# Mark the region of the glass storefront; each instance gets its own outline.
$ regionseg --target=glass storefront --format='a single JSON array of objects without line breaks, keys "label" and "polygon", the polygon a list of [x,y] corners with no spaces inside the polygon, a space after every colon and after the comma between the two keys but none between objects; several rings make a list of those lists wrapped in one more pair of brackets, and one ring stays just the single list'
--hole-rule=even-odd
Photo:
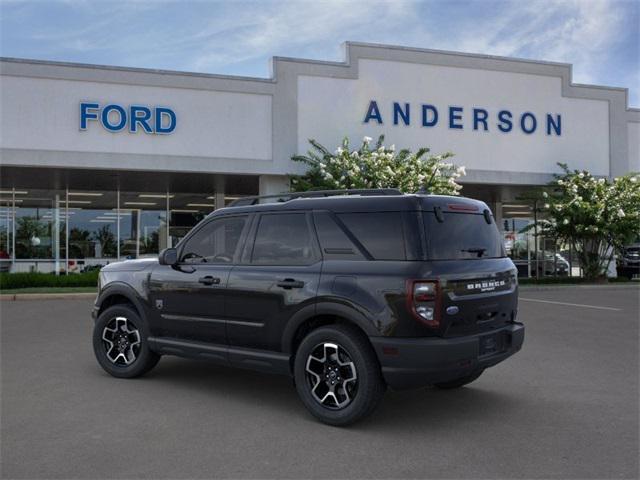
[{"label": "glass storefront", "polygon": [[568,247],[552,238],[545,237],[534,227],[536,219],[540,220],[541,212],[535,203],[515,202],[502,205],[502,226],[505,248],[509,257],[511,258],[518,269],[518,273],[520,277],[577,276],[581,274],[579,267],[575,264],[572,253]]},{"label": "glass storefront", "polygon": [[117,260],[155,256],[163,249],[175,245],[194,226],[216,208],[216,203],[227,204],[238,196],[225,196],[214,192],[192,193],[73,190],[43,190],[14,188],[2,190],[0,194],[0,271],[32,271],[66,273],[82,272],[100,267]]}]

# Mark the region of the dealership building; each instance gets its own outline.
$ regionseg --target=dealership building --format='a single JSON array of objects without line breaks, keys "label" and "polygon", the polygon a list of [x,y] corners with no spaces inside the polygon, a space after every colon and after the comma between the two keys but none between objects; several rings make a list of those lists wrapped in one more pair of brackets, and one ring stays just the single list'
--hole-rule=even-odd
[{"label": "dealership building", "polygon": [[385,143],[404,148],[430,147],[432,153],[454,152],[453,162],[466,167],[462,194],[488,202],[505,234],[509,253],[531,274],[531,259],[542,247],[521,229],[534,218],[534,206],[525,199],[530,188],[548,183],[558,171],[557,161],[609,178],[640,170],[640,109],[629,108],[626,88],[573,84],[571,65],[480,55],[346,42],[343,62],[273,57],[271,78],[255,78],[4,58],[0,60],[0,262],[4,270],[74,272],[121,259],[152,255],[178,241],[205,214],[241,196],[287,192],[288,174],[304,172],[304,165],[290,161],[292,155],[307,152],[310,137],[333,149],[347,136],[356,144],[365,136],[385,135]]}]

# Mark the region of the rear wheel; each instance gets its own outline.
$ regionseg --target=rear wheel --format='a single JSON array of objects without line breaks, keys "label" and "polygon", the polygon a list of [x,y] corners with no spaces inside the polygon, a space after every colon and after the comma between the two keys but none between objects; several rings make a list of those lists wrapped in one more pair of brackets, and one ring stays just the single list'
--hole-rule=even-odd
[{"label": "rear wheel", "polygon": [[443,382],[434,384],[435,387],[442,389],[452,389],[459,388],[472,382],[479,378],[483,371],[481,370],[448,382]]},{"label": "rear wheel", "polygon": [[100,366],[111,375],[120,378],[131,378],[143,375],[150,370],[158,363],[160,356],[149,349],[148,340],[148,329],[145,322],[132,307],[125,305],[113,305],[100,314],[94,326],[93,339],[94,352]]},{"label": "rear wheel", "polygon": [[341,325],[318,328],[308,334],[301,343],[296,353],[294,372],[297,391],[306,408],[319,420],[330,425],[342,426],[350,424],[367,416],[376,408],[384,392],[385,388],[376,356],[366,338],[354,328]]}]

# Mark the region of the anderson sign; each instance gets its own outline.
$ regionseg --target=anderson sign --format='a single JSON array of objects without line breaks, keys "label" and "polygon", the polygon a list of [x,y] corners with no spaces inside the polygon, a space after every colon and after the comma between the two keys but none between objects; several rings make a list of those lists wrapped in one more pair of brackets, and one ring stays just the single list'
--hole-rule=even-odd
[{"label": "anderson sign", "polygon": [[496,130],[506,134],[517,128],[526,134],[542,133],[548,136],[562,136],[562,118],[560,114],[547,113],[543,115],[537,115],[529,111],[515,114],[506,109],[491,113],[487,109],[478,107],[467,108],[462,106],[437,107],[431,104],[422,104],[416,105],[408,103],[394,102],[390,105],[379,105],[376,100],[371,100],[365,113],[363,123],[367,124],[371,123],[380,125],[387,124],[408,126],[415,122],[424,127],[434,127],[440,122],[452,129],[480,131],[489,131]]}]

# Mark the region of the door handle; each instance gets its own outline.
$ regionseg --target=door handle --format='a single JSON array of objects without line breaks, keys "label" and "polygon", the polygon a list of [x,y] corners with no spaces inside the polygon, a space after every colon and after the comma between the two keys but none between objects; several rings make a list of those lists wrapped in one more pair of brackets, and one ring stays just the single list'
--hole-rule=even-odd
[{"label": "door handle", "polygon": [[289,278],[284,278],[286,279],[280,280],[277,282],[277,286],[286,289],[299,288],[303,288],[304,286],[304,282]]},{"label": "door handle", "polygon": [[220,284],[220,278],[211,276],[205,276],[200,278],[199,278],[198,282],[203,284],[206,285],[216,285]]}]

